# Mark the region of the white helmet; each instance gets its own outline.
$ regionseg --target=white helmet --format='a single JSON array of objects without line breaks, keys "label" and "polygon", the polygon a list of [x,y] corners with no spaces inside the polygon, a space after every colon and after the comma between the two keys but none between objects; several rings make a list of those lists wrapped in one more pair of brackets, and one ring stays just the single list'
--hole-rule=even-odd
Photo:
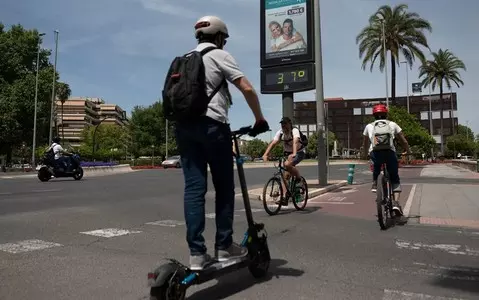
[{"label": "white helmet", "polygon": [[215,35],[219,32],[225,34],[226,38],[229,37],[228,30],[226,24],[219,18],[215,16],[204,16],[197,21],[195,25],[195,36],[197,39],[200,33],[211,35]]}]

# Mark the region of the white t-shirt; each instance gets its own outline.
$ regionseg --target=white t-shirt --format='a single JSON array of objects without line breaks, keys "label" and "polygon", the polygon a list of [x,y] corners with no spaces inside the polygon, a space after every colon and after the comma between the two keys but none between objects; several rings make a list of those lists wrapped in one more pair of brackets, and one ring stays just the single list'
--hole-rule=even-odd
[{"label": "white t-shirt", "polygon": [[62,153],[60,153],[64,150],[61,145],[57,144],[58,143],[53,143],[51,147],[53,150],[55,157],[55,159],[59,159],[62,155]]},{"label": "white t-shirt", "polygon": [[[369,153],[373,151],[373,138],[374,122],[367,125],[364,130],[363,133],[364,136],[368,136],[370,141]],[[395,135],[399,134],[402,130],[397,123],[393,122],[394,121],[389,121],[389,125],[391,128],[394,134],[393,140],[395,137]],[[396,151],[394,144],[392,146],[392,150],[395,151]]]},{"label": "white t-shirt", "polygon": [[[214,49],[203,56],[203,62],[205,66],[205,70],[207,93],[209,95],[219,86],[225,77],[227,81],[232,82],[244,76],[234,58],[227,51],[220,49]],[[228,112],[230,105],[231,95],[226,84],[224,85],[212,99],[209,104],[206,116],[223,123],[228,123]],[[201,51],[204,49],[215,45],[211,43],[200,43],[193,51]]]},{"label": "white t-shirt", "polygon": [[[282,138],[284,147],[284,152],[293,152],[293,138],[295,139],[299,139],[299,141],[301,137],[300,135],[300,131],[296,128],[293,127],[292,132],[288,135],[284,134],[282,129],[279,130],[275,135],[273,140],[275,141],[279,141],[282,134]],[[304,152],[305,148],[301,145],[303,144],[299,144],[299,149],[298,147],[297,152]]]}]

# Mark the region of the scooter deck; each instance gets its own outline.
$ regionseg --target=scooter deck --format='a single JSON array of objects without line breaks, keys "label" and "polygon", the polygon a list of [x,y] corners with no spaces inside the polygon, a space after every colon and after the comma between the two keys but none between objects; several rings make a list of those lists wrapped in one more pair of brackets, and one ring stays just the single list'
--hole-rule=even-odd
[{"label": "scooter deck", "polygon": [[246,267],[250,264],[249,256],[239,258],[230,260],[222,262],[216,261],[211,262],[207,267],[202,270],[194,271],[196,270],[187,269],[191,273],[184,278],[181,283],[185,285],[189,286],[193,284],[200,284],[222,276],[236,270]]}]

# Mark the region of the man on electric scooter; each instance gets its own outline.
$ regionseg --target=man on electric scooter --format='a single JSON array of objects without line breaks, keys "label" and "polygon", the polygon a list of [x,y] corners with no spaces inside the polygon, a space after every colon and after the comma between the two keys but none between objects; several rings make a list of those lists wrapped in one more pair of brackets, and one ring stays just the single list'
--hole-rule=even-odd
[{"label": "man on electric scooter", "polygon": [[228,111],[231,104],[231,96],[226,81],[233,83],[243,94],[256,119],[253,131],[259,133],[267,131],[269,127],[262,114],[258,98],[254,88],[239,68],[234,58],[223,49],[229,36],[226,24],[218,17],[206,16],[199,19],[195,25],[195,36],[198,41],[198,46],[193,51],[201,51],[212,46],[217,47],[203,55],[203,62],[205,71],[207,94],[211,95],[216,92],[210,101],[205,115],[196,120],[185,122],[176,122],[176,137],[185,182],[184,199],[184,211],[187,230],[187,240],[190,251],[190,269],[195,270],[202,270],[213,259],[208,255],[203,234],[205,223],[205,195],[207,191],[207,166],[209,165],[216,194],[215,212],[216,218],[215,257],[220,262],[247,256],[247,250],[232,241],[235,198],[234,183],[234,170],[232,162],[231,139],[231,132],[228,119]]},{"label": "man on electric scooter", "polygon": [[[369,150],[368,152],[374,166],[373,171],[373,182],[371,190],[376,193],[377,187],[377,179],[381,171],[381,164],[386,163],[388,173],[391,181],[392,187],[394,193],[401,193],[402,189],[401,190],[400,180],[398,172],[398,163],[394,141],[397,138],[401,144],[405,152],[402,154],[408,154],[410,151],[408,143],[401,129],[397,123],[387,120],[388,114],[388,108],[383,104],[378,104],[373,107],[373,115],[376,120],[366,126],[363,133],[364,138],[363,143],[363,151]],[[399,210],[398,206],[393,208]],[[368,142],[370,143],[368,148]]]}]

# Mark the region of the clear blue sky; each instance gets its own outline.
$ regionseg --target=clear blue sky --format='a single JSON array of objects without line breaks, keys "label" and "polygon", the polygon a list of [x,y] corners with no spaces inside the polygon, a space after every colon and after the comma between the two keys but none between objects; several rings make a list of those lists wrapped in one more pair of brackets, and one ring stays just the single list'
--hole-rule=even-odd
[{"label": "clear blue sky", "polygon": [[[115,103],[129,111],[136,105],[148,105],[159,99],[166,71],[173,57],[193,48],[196,42],[193,35],[193,24],[202,15],[217,15],[227,22],[231,37],[225,49],[234,55],[241,67],[259,92],[259,0],[93,0],[71,1],[49,0],[0,0],[0,21],[7,25],[19,23],[28,28],[36,28],[48,34],[44,41],[44,48],[54,48],[53,30],[57,28],[60,32],[58,67],[62,79],[70,84],[74,96],[100,97],[111,103]],[[418,13],[432,23],[433,31],[428,37],[431,49],[448,48],[466,63],[468,71],[463,73],[464,87],[454,89],[458,94],[459,122],[465,124],[467,120],[475,132],[479,134],[479,119],[477,115],[477,99],[473,93],[479,82],[479,41],[478,37],[479,21],[479,1],[422,0],[393,1],[339,0],[321,0],[321,15],[324,73],[324,97],[342,97],[347,98],[380,97],[385,95],[384,75],[378,71],[362,71],[355,38],[358,33],[367,23],[368,18],[380,5],[404,3],[409,5],[409,9]],[[253,123],[253,117],[239,93],[233,90],[234,104],[230,112],[232,128]],[[259,95],[266,116],[273,130],[277,130],[282,109],[280,95]],[[407,89],[404,64],[397,72],[397,95],[404,95]],[[296,100],[312,100],[313,92],[295,94]],[[410,82],[417,81],[417,64],[409,74]],[[263,137],[269,140],[269,134]]]}]

